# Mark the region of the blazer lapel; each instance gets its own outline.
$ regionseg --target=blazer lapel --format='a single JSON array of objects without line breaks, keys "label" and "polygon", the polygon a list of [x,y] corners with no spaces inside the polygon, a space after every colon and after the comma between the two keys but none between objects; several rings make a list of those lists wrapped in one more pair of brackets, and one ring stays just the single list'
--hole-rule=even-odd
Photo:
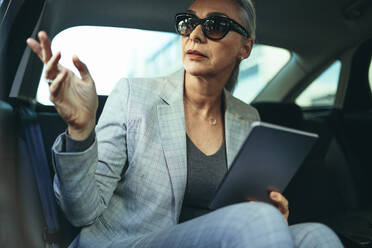
[{"label": "blazer lapel", "polygon": [[160,95],[164,102],[157,106],[157,110],[160,132],[162,146],[172,186],[173,196],[174,218],[176,222],[179,217],[175,215],[181,211],[183,197],[185,190],[187,178],[187,162],[185,117],[184,113],[183,96],[183,92],[184,70],[180,70],[169,77],[167,82],[165,82],[164,87]]},{"label": "blazer lapel", "polygon": [[227,164],[229,170],[234,159],[247,136],[250,128],[251,124],[254,120],[248,118],[248,116],[244,116],[239,110],[238,104],[231,94],[231,93],[226,90],[225,91],[225,135],[226,144]]}]

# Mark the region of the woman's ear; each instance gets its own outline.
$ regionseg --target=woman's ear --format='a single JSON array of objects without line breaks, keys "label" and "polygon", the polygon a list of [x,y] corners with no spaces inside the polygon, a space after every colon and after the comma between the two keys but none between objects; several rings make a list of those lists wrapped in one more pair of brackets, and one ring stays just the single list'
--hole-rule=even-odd
[{"label": "woman's ear", "polygon": [[240,51],[240,56],[238,57],[242,58],[241,60],[248,58],[250,56],[254,43],[254,39],[252,38],[242,39],[242,45]]}]

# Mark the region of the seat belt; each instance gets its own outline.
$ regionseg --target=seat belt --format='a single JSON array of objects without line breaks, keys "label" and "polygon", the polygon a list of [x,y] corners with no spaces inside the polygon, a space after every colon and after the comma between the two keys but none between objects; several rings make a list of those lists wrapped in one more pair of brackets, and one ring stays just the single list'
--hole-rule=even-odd
[{"label": "seat belt", "polygon": [[37,116],[35,112],[24,106],[18,108],[21,120],[22,129],[30,159],[30,164],[34,173],[44,215],[46,226],[43,233],[43,238],[45,242],[49,244],[54,248],[59,248],[59,223],[57,215],[57,208],[53,188],[51,175],[46,156],[42,135],[39,123],[37,121]]}]

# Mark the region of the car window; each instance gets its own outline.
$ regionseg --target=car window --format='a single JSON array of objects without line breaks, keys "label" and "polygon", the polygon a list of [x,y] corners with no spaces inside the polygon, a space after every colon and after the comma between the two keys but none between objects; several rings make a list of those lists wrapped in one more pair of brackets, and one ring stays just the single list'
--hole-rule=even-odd
[{"label": "car window", "polygon": [[369,70],[369,78],[368,76],[369,80],[369,83],[371,91],[372,91],[372,57],[371,60]]},{"label": "car window", "polygon": [[[62,51],[62,56],[60,63],[78,75],[78,71],[73,66],[71,58],[75,54],[87,65],[95,81],[98,95],[108,95],[118,80],[123,77],[154,77],[167,75],[182,67],[180,36],[174,33],[140,30],[136,29],[105,27],[80,26],[67,29],[56,35],[52,41],[52,52]],[[240,73],[234,95],[246,102],[250,102],[266,84],[281,68],[289,60],[290,54],[287,50],[256,44],[249,59],[243,61],[240,67]],[[46,105],[53,105],[49,100],[49,92],[43,69],[37,93],[37,101]]]},{"label": "car window", "polygon": [[289,51],[284,49],[265,45],[255,45],[249,58],[243,61],[240,66],[240,70],[237,84],[233,93],[234,96],[238,98],[247,103],[250,103],[260,92],[266,85],[282,68],[289,60],[291,55]]},{"label": "car window", "polygon": [[340,74],[341,66],[341,61],[337,60],[317,77],[297,98],[296,101],[297,104],[302,107],[327,106],[333,106],[337,89]]},{"label": "car window", "polygon": [[[181,61],[180,40],[178,35],[171,33],[122,28],[106,27],[80,26],[71,28],[65,30],[56,35],[52,41],[52,52],[61,51],[62,56],[60,62],[64,66],[79,75],[71,60],[73,55],[77,55],[87,65],[92,76],[95,82],[98,95],[109,95],[112,89],[118,80],[123,77],[147,77],[167,75],[181,67]],[[46,105],[53,105],[49,100],[49,90],[44,75],[44,69],[43,69],[37,93],[37,101]]]}]

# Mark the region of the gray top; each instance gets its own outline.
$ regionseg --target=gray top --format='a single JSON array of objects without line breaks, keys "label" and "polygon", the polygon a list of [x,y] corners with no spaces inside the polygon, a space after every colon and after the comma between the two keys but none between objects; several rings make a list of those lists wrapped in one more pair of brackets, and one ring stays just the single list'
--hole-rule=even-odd
[{"label": "gray top", "polygon": [[179,222],[183,222],[210,212],[208,206],[214,195],[219,185],[227,171],[225,141],[218,151],[214,155],[207,156],[196,147],[187,135],[187,183],[181,212]]}]

